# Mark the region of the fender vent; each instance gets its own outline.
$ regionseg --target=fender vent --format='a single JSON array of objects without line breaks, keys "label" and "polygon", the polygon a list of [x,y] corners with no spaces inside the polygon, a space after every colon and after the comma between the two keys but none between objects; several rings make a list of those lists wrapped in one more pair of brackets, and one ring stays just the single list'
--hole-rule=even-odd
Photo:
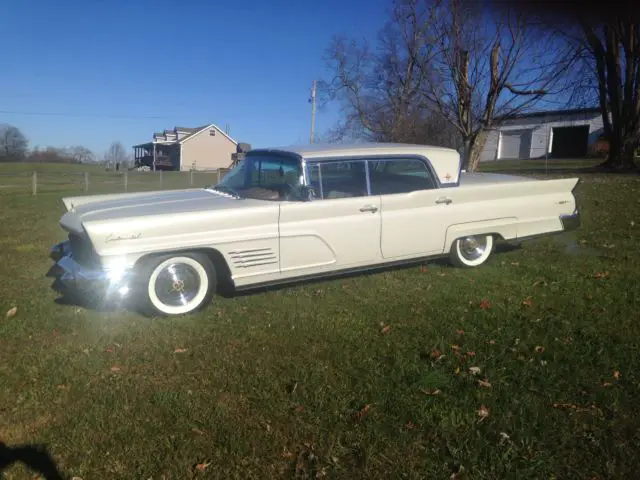
[{"label": "fender vent", "polygon": [[233,265],[238,268],[246,268],[277,263],[277,257],[272,248],[256,248],[252,249],[234,250],[229,253]]}]

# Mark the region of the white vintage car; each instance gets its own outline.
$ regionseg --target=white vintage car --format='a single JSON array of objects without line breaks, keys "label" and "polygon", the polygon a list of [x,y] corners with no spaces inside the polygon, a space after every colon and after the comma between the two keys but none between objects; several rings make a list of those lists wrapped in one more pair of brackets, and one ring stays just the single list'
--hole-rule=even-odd
[{"label": "white vintage car", "polygon": [[517,241],[576,228],[581,224],[573,192],[579,178],[540,180],[508,175],[460,172],[460,155],[453,149],[404,144],[354,144],[253,150],[215,186],[182,190],[69,197],[62,199],[67,210],[59,222],[70,238],[54,247],[51,253],[63,285],[79,294],[100,291],[108,297],[131,297],[141,302],[152,315],[179,315],[196,311],[208,303],[223,280],[240,289],[422,260],[446,255],[455,266],[476,267],[488,261],[497,240]]}]

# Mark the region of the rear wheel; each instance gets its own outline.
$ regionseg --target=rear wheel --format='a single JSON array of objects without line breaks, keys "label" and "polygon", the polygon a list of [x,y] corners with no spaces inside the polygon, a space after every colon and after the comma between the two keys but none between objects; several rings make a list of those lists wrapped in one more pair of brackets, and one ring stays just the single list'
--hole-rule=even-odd
[{"label": "rear wheel", "polygon": [[139,286],[138,291],[144,302],[143,308],[146,313],[164,316],[190,314],[202,308],[210,302],[216,287],[216,278],[215,269],[208,256],[198,253],[180,253],[154,257],[144,262],[139,271]]},{"label": "rear wheel", "polygon": [[493,235],[477,235],[473,236],[467,236],[456,239],[452,245],[449,256],[450,261],[454,266],[466,268],[476,267],[486,262],[493,250],[494,246],[494,239]]}]

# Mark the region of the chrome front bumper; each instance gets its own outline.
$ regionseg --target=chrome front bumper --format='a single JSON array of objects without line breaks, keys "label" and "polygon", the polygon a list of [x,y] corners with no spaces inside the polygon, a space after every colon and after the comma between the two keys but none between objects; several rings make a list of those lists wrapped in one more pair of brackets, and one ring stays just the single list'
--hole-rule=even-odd
[{"label": "chrome front bumper", "polygon": [[76,293],[87,294],[102,293],[104,294],[115,293],[120,297],[124,297],[129,291],[129,272],[110,272],[100,268],[94,268],[88,267],[77,262],[73,257],[73,253],[71,249],[71,245],[69,241],[64,241],[53,246],[50,251],[50,256],[54,261],[53,275],[57,277],[64,287]]}]

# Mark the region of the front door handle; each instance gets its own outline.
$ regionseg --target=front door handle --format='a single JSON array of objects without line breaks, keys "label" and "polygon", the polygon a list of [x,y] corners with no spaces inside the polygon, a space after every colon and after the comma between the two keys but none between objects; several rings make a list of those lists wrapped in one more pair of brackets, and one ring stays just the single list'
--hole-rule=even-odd
[{"label": "front door handle", "polygon": [[448,197],[441,197],[434,202],[437,204],[447,204],[447,205],[452,203],[452,199]]},{"label": "front door handle", "polygon": [[362,212],[369,212],[374,213],[378,211],[378,209],[376,206],[372,205],[366,205],[360,208],[361,213]]}]

